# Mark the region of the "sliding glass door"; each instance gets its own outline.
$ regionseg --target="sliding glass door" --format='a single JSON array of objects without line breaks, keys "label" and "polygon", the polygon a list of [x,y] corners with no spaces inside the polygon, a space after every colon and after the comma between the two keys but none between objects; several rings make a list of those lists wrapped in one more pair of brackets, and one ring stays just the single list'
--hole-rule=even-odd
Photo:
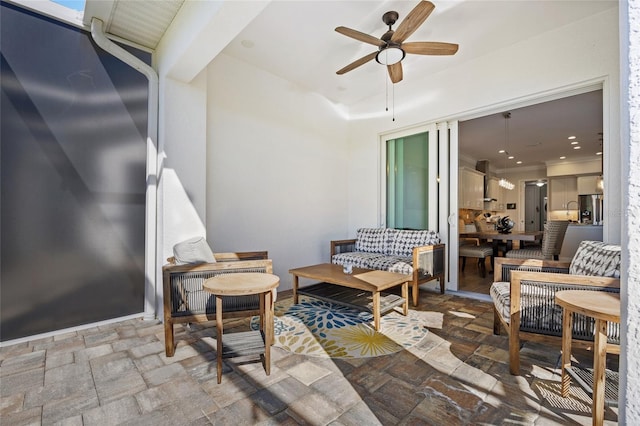
[{"label": "sliding glass door", "polygon": [[[457,173],[453,174],[449,173],[451,161],[457,162],[457,121],[431,124],[389,134],[383,135],[380,140],[381,167],[380,186],[380,226],[408,229],[426,229],[438,231],[443,243],[447,245],[447,255],[449,259],[454,255],[457,262],[457,245],[453,254],[448,241],[457,241],[457,220],[450,221],[450,211],[457,211],[457,196],[451,197],[450,187],[457,195]],[[456,289],[457,285],[453,284],[449,288]],[[452,149],[455,159],[451,158]],[[453,175],[453,182],[448,176]],[[451,279],[447,272],[447,280]]]}]

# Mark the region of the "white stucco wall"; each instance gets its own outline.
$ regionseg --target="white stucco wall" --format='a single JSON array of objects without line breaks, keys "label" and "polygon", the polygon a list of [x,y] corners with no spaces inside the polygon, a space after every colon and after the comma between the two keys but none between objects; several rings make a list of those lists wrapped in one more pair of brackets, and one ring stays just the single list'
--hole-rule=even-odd
[{"label": "white stucco wall", "polygon": [[274,263],[274,272],[282,278],[279,290],[291,289],[290,268],[329,261],[330,239],[342,238],[347,226],[347,164],[346,124],[327,101],[284,80],[225,55],[219,55],[208,67],[207,163],[207,221],[208,238],[215,251],[236,251],[267,250]]},{"label": "white stucco wall", "polygon": [[621,406],[619,424],[624,425],[640,425],[640,341],[640,124],[640,0],[630,0],[621,4],[620,21],[625,24],[621,29],[621,47],[622,103],[628,105],[628,111],[623,110],[621,117],[621,124],[623,144],[622,160],[625,195],[625,216],[623,244],[623,283],[621,292],[623,327],[623,337],[621,353],[621,383],[620,394]]},{"label": "white stucco wall", "polygon": [[206,236],[205,218],[206,214],[206,122],[206,73],[202,73],[190,83],[185,83],[166,77],[161,79],[161,91],[163,100],[162,115],[160,160],[162,164],[160,172],[160,191],[164,200],[161,212],[161,221],[163,240],[161,258],[163,262],[172,254],[172,248],[175,243],[194,236]]},{"label": "white stucco wall", "polygon": [[[606,152],[605,175],[612,182],[621,182],[620,173],[619,100],[618,9],[610,10],[473,60],[439,74],[430,75],[421,79],[407,74],[395,91],[395,123],[389,114],[372,117],[372,105],[383,112],[384,100],[384,86],[379,100],[368,100],[350,111],[352,118],[349,140],[349,194],[358,194],[349,197],[349,227],[353,229],[364,224],[376,224],[379,210],[378,199],[379,150],[378,135],[396,129],[447,119],[463,119],[484,109],[508,108],[525,100],[532,102],[534,98],[548,96],[550,92],[561,92],[563,88],[575,87],[605,80],[604,96],[611,125],[604,131],[610,147]],[[611,214],[607,224],[607,241],[620,242],[620,212],[621,194],[612,192],[607,195]],[[422,104],[408,106],[403,104],[403,93],[422,91],[425,97]]]}]

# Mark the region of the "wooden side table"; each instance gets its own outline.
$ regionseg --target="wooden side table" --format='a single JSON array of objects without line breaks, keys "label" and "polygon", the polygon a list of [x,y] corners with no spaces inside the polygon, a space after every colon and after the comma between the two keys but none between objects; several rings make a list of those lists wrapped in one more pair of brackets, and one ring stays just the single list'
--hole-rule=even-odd
[{"label": "wooden side table", "polygon": [[[214,294],[216,298],[217,355],[217,382],[221,384],[222,366],[222,359],[240,356],[260,354],[264,356],[264,367],[267,375],[270,375],[270,348],[273,337],[273,303],[272,292],[279,284],[279,277],[275,275],[266,273],[232,273],[219,275],[208,279],[203,283],[203,288],[207,291]],[[252,331],[231,333],[223,337],[223,321],[222,317],[223,311],[222,301],[224,296],[245,296],[259,293],[260,301],[260,331]]]},{"label": "wooden side table", "polygon": [[[592,408],[592,425],[602,425],[604,421],[606,355],[608,350],[607,337],[607,322],[620,322],[620,299],[619,294],[599,291],[571,290],[565,290],[556,293],[556,303],[563,308],[562,361],[562,373],[561,390],[563,398],[568,396],[571,376],[577,377],[573,371],[571,364],[571,346],[573,322],[572,313],[579,313],[595,319],[595,331],[593,371]],[[613,350],[608,349],[612,352],[619,353],[619,346],[615,345]],[[577,380],[580,385],[585,387],[584,382]]]}]

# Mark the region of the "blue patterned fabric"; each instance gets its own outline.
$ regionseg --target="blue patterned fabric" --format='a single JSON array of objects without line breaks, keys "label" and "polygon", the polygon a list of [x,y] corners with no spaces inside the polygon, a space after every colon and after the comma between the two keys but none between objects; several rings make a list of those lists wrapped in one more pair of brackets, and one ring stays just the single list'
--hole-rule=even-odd
[{"label": "blue patterned fabric", "polygon": [[582,241],[579,246],[572,260],[569,270],[569,274],[579,275],[596,276],[620,278],[621,246],[598,241]]}]

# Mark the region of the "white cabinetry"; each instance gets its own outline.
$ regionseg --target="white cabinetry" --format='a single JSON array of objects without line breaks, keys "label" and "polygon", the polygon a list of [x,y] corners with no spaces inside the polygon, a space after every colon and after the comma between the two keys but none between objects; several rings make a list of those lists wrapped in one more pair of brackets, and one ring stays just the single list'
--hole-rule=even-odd
[{"label": "white cabinetry", "polygon": [[483,203],[484,193],[484,174],[475,170],[466,168],[459,168],[459,208],[482,210],[484,207]]},{"label": "white cabinetry", "polygon": [[598,176],[581,176],[577,178],[577,182],[578,194],[581,195],[602,194],[602,177]]},{"label": "white cabinetry", "polygon": [[[550,210],[578,210],[578,203],[577,205],[578,198],[577,179],[574,175],[570,177],[565,177],[551,178],[549,182]],[[568,206],[571,201],[575,202]]]}]

